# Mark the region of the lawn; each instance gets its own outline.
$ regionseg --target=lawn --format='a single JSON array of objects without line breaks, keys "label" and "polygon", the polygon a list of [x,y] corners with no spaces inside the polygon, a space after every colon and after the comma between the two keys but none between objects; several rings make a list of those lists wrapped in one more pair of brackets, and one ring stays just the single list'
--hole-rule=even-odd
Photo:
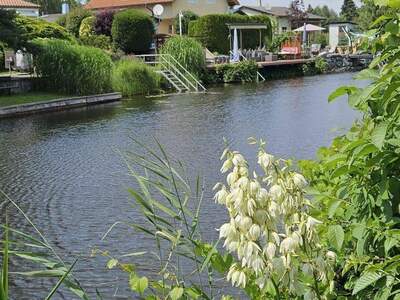
[{"label": "lawn", "polygon": [[52,100],[67,97],[64,95],[55,93],[37,92],[30,92],[28,93],[19,94],[11,95],[0,95],[0,107],[22,104]]}]

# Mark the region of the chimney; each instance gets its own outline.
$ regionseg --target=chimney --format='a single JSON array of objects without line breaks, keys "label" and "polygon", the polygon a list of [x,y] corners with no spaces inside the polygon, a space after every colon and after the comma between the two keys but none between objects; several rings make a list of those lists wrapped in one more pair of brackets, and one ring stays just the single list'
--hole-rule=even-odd
[{"label": "chimney", "polygon": [[66,14],[69,13],[69,4],[65,1],[62,2],[62,8],[61,6],[62,10],[61,9],[62,13],[62,14]]}]

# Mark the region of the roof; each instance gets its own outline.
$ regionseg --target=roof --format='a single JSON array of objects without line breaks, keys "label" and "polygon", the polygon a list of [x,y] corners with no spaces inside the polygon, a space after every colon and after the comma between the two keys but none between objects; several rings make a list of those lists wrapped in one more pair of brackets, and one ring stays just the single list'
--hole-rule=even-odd
[{"label": "roof", "polygon": [[0,8],[40,8],[40,5],[35,4],[27,1],[19,0],[0,0]]},{"label": "roof", "polygon": [[[86,3],[85,8],[90,9],[114,9],[130,7],[143,5],[150,4],[150,5],[170,3],[174,2],[174,0],[91,0],[87,5]],[[228,4],[232,6],[234,5],[238,5],[239,4],[238,0],[227,0]]]},{"label": "roof", "polygon": [[[238,8],[238,10],[244,9],[248,9],[262,13],[278,17],[286,17],[290,15],[290,8],[286,7],[274,7],[268,8],[261,6],[253,6],[243,5]],[[306,13],[306,19],[311,20],[323,20],[326,18],[324,17],[309,13]]]},{"label": "roof", "polygon": [[85,8],[90,9],[112,9],[123,8],[148,4],[158,4],[171,3],[175,0],[91,0],[87,5],[86,3]]}]

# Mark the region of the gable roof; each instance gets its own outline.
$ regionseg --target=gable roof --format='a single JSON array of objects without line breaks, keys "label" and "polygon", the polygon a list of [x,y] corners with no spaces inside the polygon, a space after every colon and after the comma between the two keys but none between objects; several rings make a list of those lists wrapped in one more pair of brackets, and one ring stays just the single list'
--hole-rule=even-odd
[{"label": "gable roof", "polygon": [[[278,17],[286,17],[290,15],[290,8],[286,7],[272,7],[269,9],[265,7],[259,6],[253,6],[243,5],[238,8],[239,11],[243,8],[255,11],[261,13],[270,15]],[[326,18],[324,17],[309,13],[306,13],[306,19],[311,20],[323,20]]]},{"label": "gable roof", "polygon": [[29,2],[21,0],[0,0],[0,8],[40,8],[40,5],[39,5]]},{"label": "gable roof", "polygon": [[[150,5],[170,3],[174,2],[174,0],[91,0],[87,5],[86,3],[85,8],[90,9],[115,9],[124,8],[143,5],[150,4]],[[227,0],[228,4],[232,6],[235,5],[239,4],[238,0]]]}]

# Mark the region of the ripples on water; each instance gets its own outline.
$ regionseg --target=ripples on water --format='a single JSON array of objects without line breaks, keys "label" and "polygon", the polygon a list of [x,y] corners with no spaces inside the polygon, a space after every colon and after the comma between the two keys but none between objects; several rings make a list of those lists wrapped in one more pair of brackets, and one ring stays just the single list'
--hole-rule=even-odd
[{"label": "ripples on water", "polygon": [[[326,98],[334,89],[350,82],[353,74],[338,74],[264,83],[259,85],[228,86],[210,89],[216,93],[205,95],[186,95],[155,99],[139,99],[59,112],[37,115],[16,119],[0,120],[0,188],[6,191],[28,214],[61,254],[69,261],[74,257],[80,255],[87,257],[92,247],[98,245],[114,251],[121,249],[127,252],[145,250],[149,244],[148,239],[123,230],[115,231],[106,242],[99,243],[100,238],[112,223],[119,220],[140,218],[130,207],[126,188],[132,184],[118,151],[135,150],[128,137],[134,136],[146,143],[152,144],[152,136],[157,137],[171,155],[184,162],[193,176],[199,172],[205,177],[206,197],[202,212],[202,219],[209,229],[206,233],[208,239],[216,238],[215,230],[223,221],[226,212],[212,201],[211,189],[215,182],[221,179],[219,172],[219,157],[223,147],[223,137],[227,138],[233,148],[238,149],[250,157],[254,157],[254,150],[245,144],[249,136],[266,138],[269,152],[286,158],[309,159],[314,157],[316,151],[320,146],[327,145],[338,132],[331,129],[343,130],[349,127],[357,115],[343,100],[328,105]],[[105,261],[100,259],[82,259],[74,272],[85,286],[102,288],[104,283],[118,282],[122,288],[126,285],[125,278],[118,280],[121,274],[103,270]],[[18,300],[44,298],[40,292],[43,286],[48,287],[48,282],[17,279],[13,283],[13,293]],[[10,211],[10,225],[23,230],[30,230],[20,215]],[[58,295],[59,299],[73,299],[67,291]],[[17,269],[26,267],[15,262]],[[105,291],[106,300],[112,296]],[[5,211],[3,206],[1,213],[3,220]]]}]

